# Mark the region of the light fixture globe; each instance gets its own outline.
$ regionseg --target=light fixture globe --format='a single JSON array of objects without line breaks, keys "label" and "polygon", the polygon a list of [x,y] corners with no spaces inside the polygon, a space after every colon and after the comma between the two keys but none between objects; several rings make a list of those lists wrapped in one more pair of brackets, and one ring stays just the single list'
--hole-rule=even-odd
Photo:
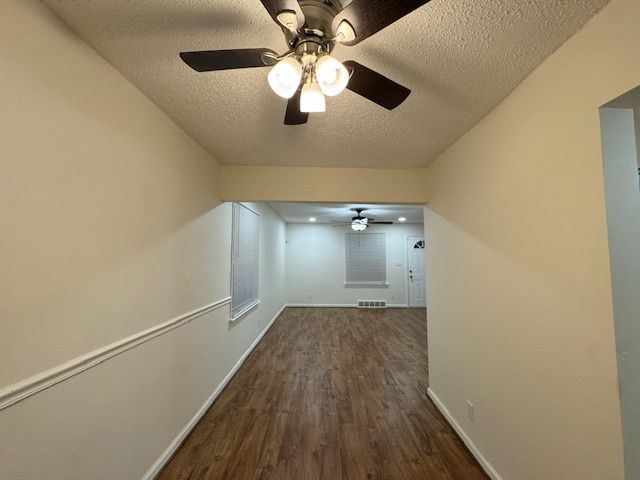
[{"label": "light fixture globe", "polygon": [[360,223],[355,221],[351,223],[351,228],[355,231],[360,232],[358,231],[363,231],[369,226],[365,223]]},{"label": "light fixture globe", "polygon": [[268,80],[269,84],[275,93],[281,97],[288,99],[292,97],[297,90],[303,75],[303,68],[299,61],[293,57],[287,57],[276,64],[271,70],[268,75]]},{"label": "light fixture globe", "polygon": [[315,72],[318,84],[325,95],[330,96],[336,96],[343,92],[347,86],[349,79],[349,73],[342,63],[335,58],[328,55],[324,55],[317,60],[315,67]]},{"label": "light fixture globe", "polygon": [[355,231],[363,231],[369,226],[368,223],[368,218],[366,217],[361,217],[359,213],[358,217],[354,217],[352,220],[351,224],[351,228]]},{"label": "light fixture globe", "polygon": [[326,108],[325,96],[317,83],[312,82],[310,83],[305,83],[302,89],[300,99],[300,111],[312,113],[317,112],[325,112]]}]

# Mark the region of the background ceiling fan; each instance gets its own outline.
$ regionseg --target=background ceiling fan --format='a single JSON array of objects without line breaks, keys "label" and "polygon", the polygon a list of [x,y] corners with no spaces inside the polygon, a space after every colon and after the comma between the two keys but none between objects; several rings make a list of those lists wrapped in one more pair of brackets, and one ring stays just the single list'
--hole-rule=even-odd
[{"label": "background ceiling fan", "polygon": [[364,208],[353,208],[349,210],[356,212],[356,216],[352,217],[351,221],[344,222],[334,221],[331,222],[338,224],[334,226],[350,225],[354,231],[363,231],[371,225],[374,224],[384,224],[389,225],[394,223],[390,221],[375,221],[375,219],[371,217],[362,216],[362,212],[368,210]]},{"label": "background ceiling fan", "polygon": [[263,48],[183,52],[179,55],[187,65],[199,72],[258,67],[273,66],[268,76],[269,84],[276,94],[288,100],[284,122],[287,126],[307,123],[309,112],[325,112],[325,96],[337,96],[346,88],[383,107],[392,110],[402,103],[410,94],[409,89],[354,61],[341,62],[330,55],[336,44],[355,45],[423,5],[430,0],[354,0],[343,8],[340,0],[262,0],[263,5],[272,18],[283,30],[288,50],[280,55],[271,49]]}]

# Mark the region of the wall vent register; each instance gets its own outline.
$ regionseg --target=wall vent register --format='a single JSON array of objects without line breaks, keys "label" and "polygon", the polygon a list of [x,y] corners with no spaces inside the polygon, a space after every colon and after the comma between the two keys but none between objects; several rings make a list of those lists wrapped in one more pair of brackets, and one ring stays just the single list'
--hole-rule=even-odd
[{"label": "wall vent register", "polygon": [[358,308],[387,308],[386,301],[387,300],[358,300]]}]

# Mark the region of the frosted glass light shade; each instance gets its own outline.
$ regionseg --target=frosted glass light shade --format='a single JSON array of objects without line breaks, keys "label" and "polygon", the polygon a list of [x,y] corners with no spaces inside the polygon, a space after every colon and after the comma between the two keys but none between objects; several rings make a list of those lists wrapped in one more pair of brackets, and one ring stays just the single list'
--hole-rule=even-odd
[{"label": "frosted glass light shade", "polygon": [[315,66],[316,77],[319,85],[325,95],[330,96],[335,96],[343,92],[347,85],[349,80],[349,74],[346,68],[336,58],[326,55],[318,59]]},{"label": "frosted glass light shade", "polygon": [[365,223],[353,223],[352,222],[351,227],[354,231],[363,231],[369,226]]},{"label": "frosted glass light shade", "polygon": [[326,108],[326,104],[324,94],[317,83],[306,83],[302,88],[300,100],[300,111],[312,113],[319,112],[325,112]]},{"label": "frosted glass light shade", "polygon": [[269,84],[275,93],[281,97],[289,99],[294,95],[300,83],[303,72],[302,66],[298,60],[292,57],[288,57],[277,63],[271,70],[268,75],[268,80]]}]

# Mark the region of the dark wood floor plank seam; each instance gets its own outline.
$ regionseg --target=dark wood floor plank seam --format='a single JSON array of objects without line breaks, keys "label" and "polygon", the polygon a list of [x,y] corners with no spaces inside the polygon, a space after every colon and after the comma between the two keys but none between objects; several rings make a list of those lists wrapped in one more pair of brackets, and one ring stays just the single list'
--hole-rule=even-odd
[{"label": "dark wood floor plank seam", "polygon": [[275,323],[159,475],[158,480],[268,480],[486,480],[485,474],[452,428],[425,394],[428,380],[426,313],[420,309],[363,310],[352,308],[287,308]]}]

